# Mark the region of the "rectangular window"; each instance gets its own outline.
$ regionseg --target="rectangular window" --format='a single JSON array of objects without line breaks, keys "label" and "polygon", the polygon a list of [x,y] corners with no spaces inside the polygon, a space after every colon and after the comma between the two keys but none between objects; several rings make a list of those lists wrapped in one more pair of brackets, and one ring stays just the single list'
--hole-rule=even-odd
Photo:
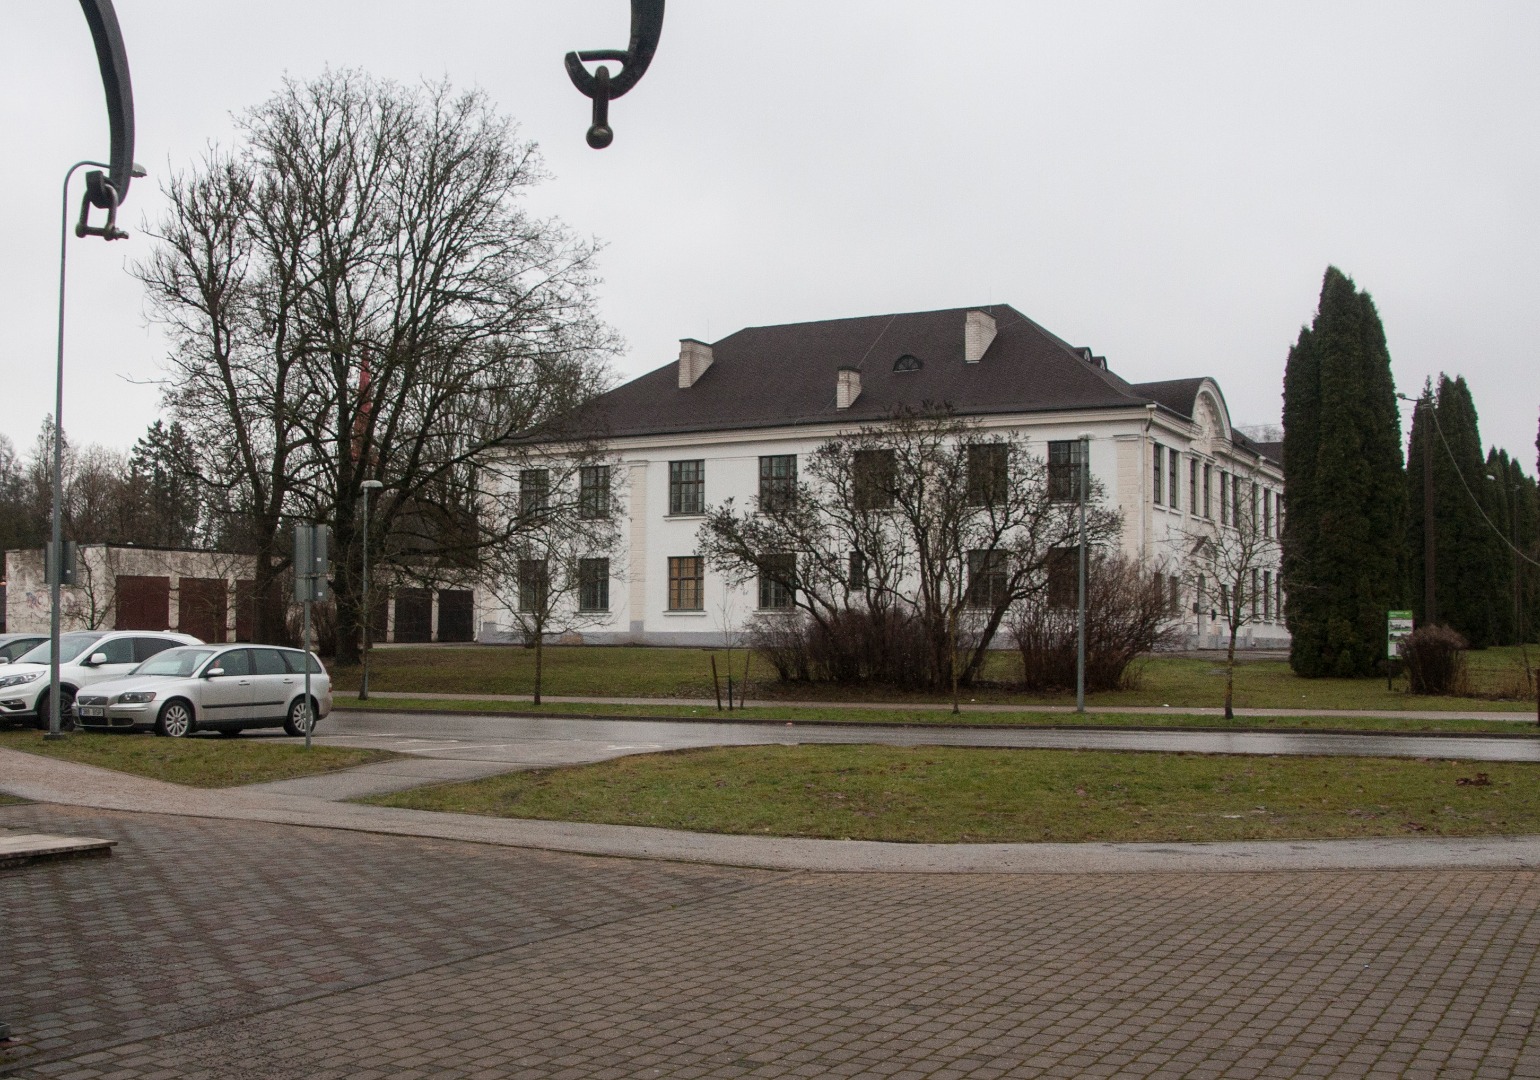
[{"label": "rectangular window", "polygon": [[1007,552],[1000,550],[975,550],[968,553],[968,568],[969,576],[965,601],[968,607],[992,610],[1005,602],[1008,581],[1007,568]]},{"label": "rectangular window", "polygon": [[1242,526],[1242,516],[1241,512],[1242,502],[1240,476],[1231,476],[1231,524],[1238,529]]},{"label": "rectangular window", "polygon": [[1048,483],[1050,499],[1056,501],[1078,501],[1080,480],[1083,468],[1081,440],[1055,440],[1048,443]]},{"label": "rectangular window", "polygon": [[1264,621],[1271,621],[1272,615],[1272,575],[1270,570],[1264,570],[1262,576],[1262,616]]},{"label": "rectangular window", "polygon": [[1205,519],[1212,519],[1212,482],[1213,466],[1206,463],[1203,468],[1203,509],[1202,514]]},{"label": "rectangular window", "polygon": [[704,513],[704,460],[670,461],[670,486],[669,515],[698,515]]},{"label": "rectangular window", "polygon": [[524,559],[519,561],[518,572],[518,604],[520,612],[537,613],[544,611],[549,594],[549,570],[547,562],[542,559]]},{"label": "rectangular window", "polygon": [[1282,592],[1282,582],[1281,571],[1274,577],[1275,609],[1277,621],[1284,622],[1285,618],[1284,598]]},{"label": "rectangular window", "polygon": [[589,612],[609,611],[610,560],[606,558],[584,558],[579,560],[579,610]]},{"label": "rectangular window", "polygon": [[550,485],[548,468],[524,469],[520,474],[520,487],[519,496],[521,517],[528,519],[538,518],[549,509],[549,493]]},{"label": "rectangular window", "polygon": [[1050,550],[1046,561],[1047,581],[1047,604],[1053,608],[1077,607],[1079,594],[1078,569],[1079,547],[1061,547]]},{"label": "rectangular window", "polygon": [[1159,506],[1164,504],[1163,489],[1164,464],[1163,459],[1163,447],[1156,442],[1153,446],[1153,501],[1155,505]]},{"label": "rectangular window", "polygon": [[1169,449],[1168,454],[1168,478],[1169,482],[1168,505],[1173,509],[1180,509],[1179,486],[1180,473],[1179,464],[1179,453],[1174,449]]},{"label": "rectangular window", "polygon": [[792,506],[795,498],[797,479],[797,459],[795,454],[783,455],[761,456],[759,460],[759,509],[770,511],[783,510]]},{"label": "rectangular window", "polygon": [[610,466],[585,466],[580,469],[580,492],[579,509],[580,517],[587,520],[606,519],[611,515],[610,494]]},{"label": "rectangular window", "polygon": [[1009,446],[1005,443],[970,443],[967,448],[967,497],[969,506],[1000,506],[1007,502],[1009,489]]},{"label": "rectangular window", "polygon": [[1195,458],[1190,458],[1189,463],[1189,513],[1196,517],[1199,513],[1199,472],[1200,462]]},{"label": "rectangular window", "polygon": [[867,566],[864,554],[858,550],[852,550],[849,555],[848,585],[849,589],[865,589],[867,585]]},{"label": "rectangular window", "polygon": [[668,561],[669,577],[668,609],[678,611],[695,611],[704,609],[703,575],[704,571],[703,559],[697,556],[685,557],[670,557]]},{"label": "rectangular window", "polygon": [[1268,489],[1264,489],[1262,496],[1262,507],[1263,535],[1270,537],[1272,533],[1272,492]]},{"label": "rectangular window", "polygon": [[1259,493],[1257,484],[1253,483],[1250,486],[1250,518],[1248,525],[1251,532],[1255,533],[1260,523],[1259,508]]},{"label": "rectangular window", "polygon": [[1220,520],[1221,525],[1229,525],[1229,486],[1230,476],[1226,471],[1220,470],[1219,498]]},{"label": "rectangular window", "polygon": [[1258,595],[1259,587],[1259,571],[1253,567],[1250,574],[1251,579],[1250,614],[1252,620],[1257,620],[1259,613],[1259,599]]},{"label": "rectangular window", "polygon": [[1228,584],[1221,584],[1219,588],[1220,600],[1220,616],[1223,621],[1228,623],[1231,617],[1230,600],[1230,592]]},{"label": "rectangular window", "polygon": [[1181,615],[1181,585],[1179,577],[1173,575],[1168,578],[1169,592],[1168,612],[1173,617]]},{"label": "rectangular window", "polygon": [[857,510],[875,510],[891,508],[894,504],[896,485],[896,463],[894,451],[890,449],[856,450],[852,458],[852,482],[855,505]]},{"label": "rectangular window", "polygon": [[765,556],[758,580],[759,604],[760,609],[768,610],[792,608],[795,602],[796,554],[786,553]]}]

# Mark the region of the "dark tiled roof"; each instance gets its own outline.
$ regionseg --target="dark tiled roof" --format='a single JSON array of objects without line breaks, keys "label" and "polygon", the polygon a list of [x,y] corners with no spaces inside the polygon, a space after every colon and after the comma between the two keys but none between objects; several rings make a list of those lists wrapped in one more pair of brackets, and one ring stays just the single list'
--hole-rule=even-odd
[{"label": "dark tiled roof", "polygon": [[1205,378],[1197,377],[1144,383],[1132,385],[1133,392],[1186,419],[1192,419],[1198,391]]},{"label": "dark tiled roof", "polygon": [[1262,442],[1250,439],[1237,433],[1237,444],[1243,440],[1253,450],[1273,463],[1281,467],[1283,463],[1283,443],[1279,441]]},{"label": "dark tiled roof", "polygon": [[[1103,408],[1144,408],[1148,397],[1006,304],[742,329],[712,344],[714,362],[692,387],[679,389],[675,361],[604,394],[595,404],[594,425],[610,436],[697,432],[833,422],[867,422],[882,419],[899,406],[946,402],[961,415]],[[995,319],[997,334],[979,363],[967,364],[963,360],[965,319],[970,310],[983,310]],[[838,369],[855,368],[861,371],[862,391],[851,408],[839,411],[834,404]],[[894,363],[907,353],[921,360],[920,370],[894,372]]]}]

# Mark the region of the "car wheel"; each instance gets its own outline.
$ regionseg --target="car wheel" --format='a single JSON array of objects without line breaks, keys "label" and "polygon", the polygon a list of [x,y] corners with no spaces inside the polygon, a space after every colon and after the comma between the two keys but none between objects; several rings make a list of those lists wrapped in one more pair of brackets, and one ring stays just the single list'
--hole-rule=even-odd
[{"label": "car wheel", "polygon": [[157,734],[174,738],[182,738],[188,736],[197,729],[192,707],[187,702],[177,699],[167,703],[160,711],[155,728]]},{"label": "car wheel", "polygon": [[305,699],[302,697],[295,700],[290,707],[283,727],[287,734],[296,737],[305,735],[307,730],[313,725],[312,712]]},{"label": "car wheel", "polygon": [[[65,731],[72,731],[76,729],[75,704],[75,693],[68,687],[60,687],[60,730]],[[50,700],[48,691],[45,691],[38,697],[36,727],[40,730],[46,731],[50,729]]]}]

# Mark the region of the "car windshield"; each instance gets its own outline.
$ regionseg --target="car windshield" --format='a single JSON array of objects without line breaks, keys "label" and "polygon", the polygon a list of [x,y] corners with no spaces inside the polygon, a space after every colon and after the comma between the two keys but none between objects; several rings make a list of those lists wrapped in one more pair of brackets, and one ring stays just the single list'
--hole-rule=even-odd
[{"label": "car windshield", "polygon": [[213,655],[214,650],[202,648],[174,648],[159,653],[138,666],[132,674],[138,676],[157,676],[190,677],[203,662]]},{"label": "car windshield", "polygon": [[[60,663],[67,663],[74,660],[87,650],[87,648],[104,637],[106,633],[88,633],[77,632],[60,635]],[[17,659],[15,663],[34,663],[45,664],[50,663],[51,653],[51,642],[44,641]]]}]

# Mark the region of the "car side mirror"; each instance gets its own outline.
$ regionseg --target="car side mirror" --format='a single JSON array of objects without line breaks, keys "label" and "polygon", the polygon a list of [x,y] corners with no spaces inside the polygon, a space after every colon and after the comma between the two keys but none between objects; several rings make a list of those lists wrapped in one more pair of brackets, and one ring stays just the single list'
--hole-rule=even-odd
[{"label": "car side mirror", "polygon": [[219,667],[209,668],[205,673],[205,678],[210,678],[224,675],[224,669]]},{"label": "car side mirror", "polygon": [[89,661],[89,666],[100,666],[105,664],[109,661],[106,653],[102,652],[96,652],[91,655]]},{"label": "car side mirror", "polygon": [[6,657],[0,657],[0,665],[6,665],[10,663],[10,659]]}]

